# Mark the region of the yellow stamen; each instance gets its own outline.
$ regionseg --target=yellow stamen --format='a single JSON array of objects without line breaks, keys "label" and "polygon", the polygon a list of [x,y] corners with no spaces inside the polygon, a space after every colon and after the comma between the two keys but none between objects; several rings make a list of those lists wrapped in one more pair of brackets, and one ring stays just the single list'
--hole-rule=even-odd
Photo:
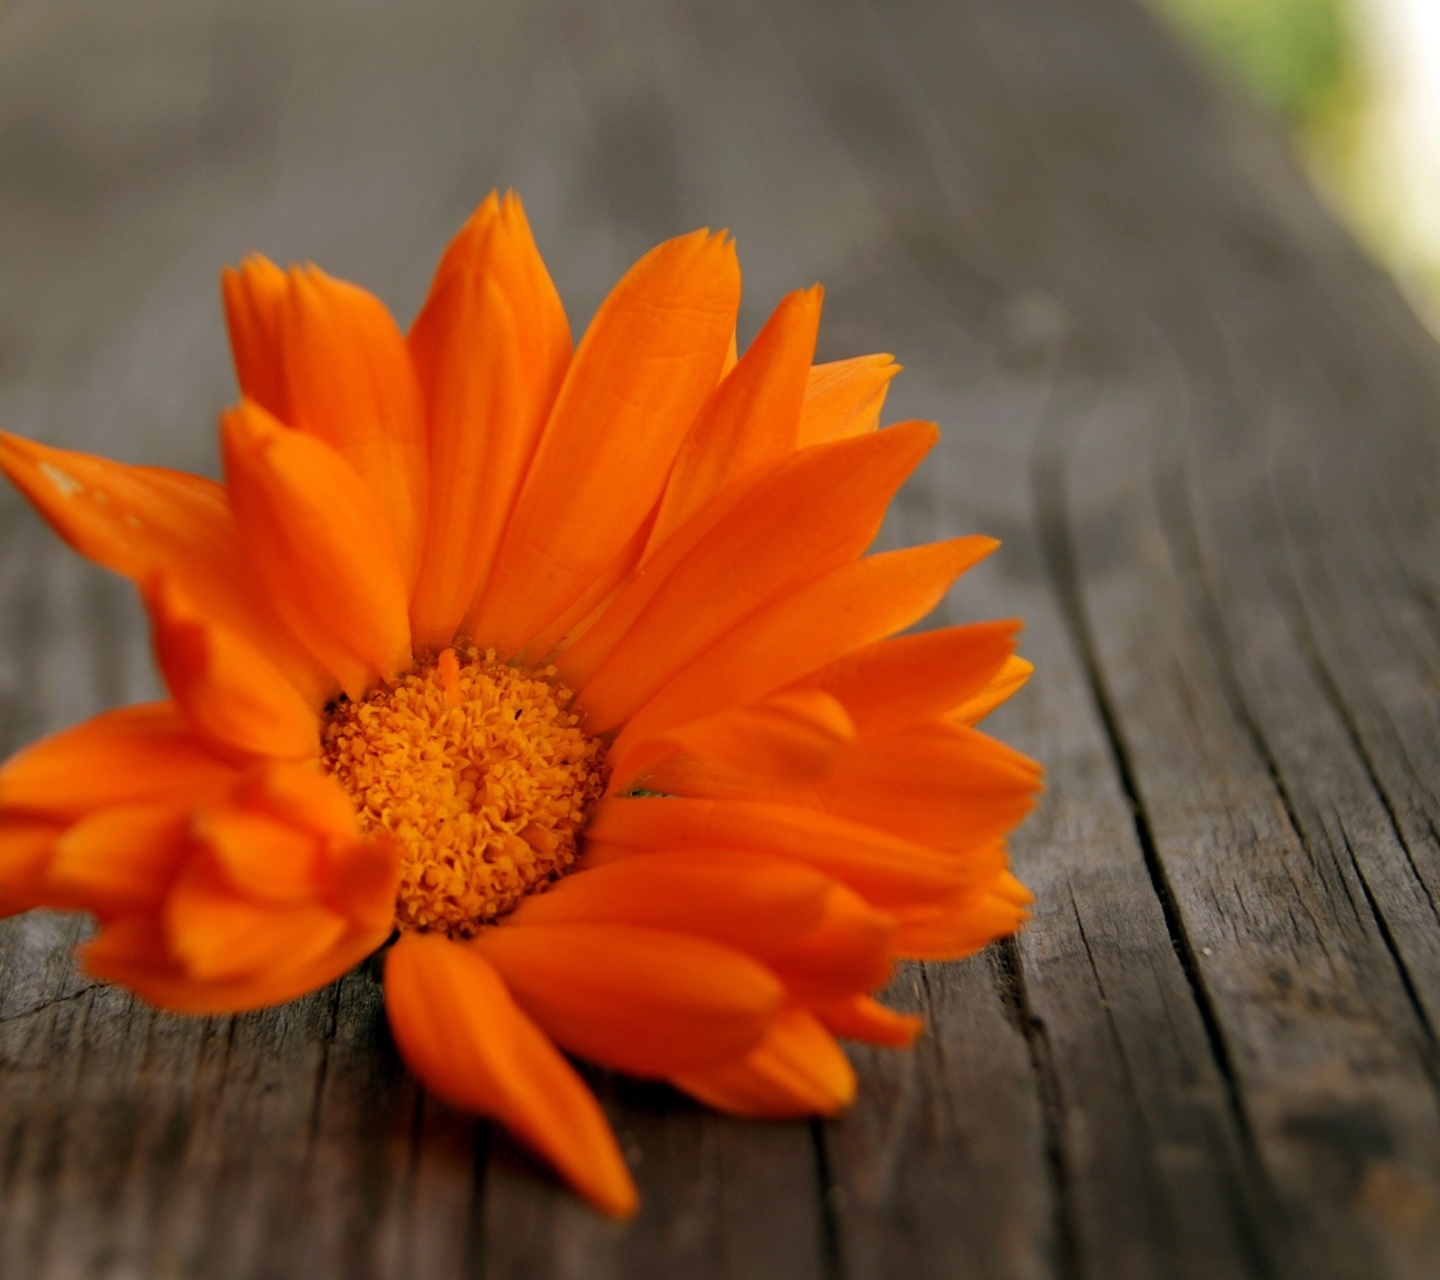
[{"label": "yellow stamen", "polygon": [[396,918],[401,927],[467,937],[564,873],[575,860],[578,833],[603,788],[605,744],[584,734],[567,708],[572,694],[555,683],[553,668],[526,672],[469,647],[457,655],[454,649],[354,704],[343,699],[330,710],[323,737],[326,766],[354,799],[363,829],[393,832],[404,850]]}]

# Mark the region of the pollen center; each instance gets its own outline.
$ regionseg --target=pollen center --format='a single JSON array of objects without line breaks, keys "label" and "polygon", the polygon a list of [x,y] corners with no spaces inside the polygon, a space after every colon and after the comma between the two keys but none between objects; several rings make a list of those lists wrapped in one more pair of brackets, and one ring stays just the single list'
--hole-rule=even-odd
[{"label": "pollen center", "polygon": [[402,870],[397,899],[397,922],[403,929],[440,931],[453,937],[467,937],[567,871],[576,857],[578,833],[603,789],[605,744],[583,733],[568,707],[572,694],[557,683],[553,669],[524,670],[473,649],[451,650],[355,703],[343,699],[330,708],[323,736],[325,766],[354,799],[362,830],[392,832],[402,847]]}]

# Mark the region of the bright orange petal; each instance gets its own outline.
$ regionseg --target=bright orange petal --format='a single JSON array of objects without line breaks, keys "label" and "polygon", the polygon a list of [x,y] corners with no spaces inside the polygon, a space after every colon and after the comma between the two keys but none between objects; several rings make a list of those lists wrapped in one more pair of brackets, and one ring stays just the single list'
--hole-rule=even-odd
[{"label": "bright orange petal", "polygon": [[605,1212],[630,1217],[638,1207],[638,1196],[616,1142],[594,1097],[573,1069],[515,1003],[495,970],[474,950],[435,936],[404,934],[388,952],[385,967],[385,1001],[391,1027],[403,1056],[423,1082],[451,1104],[497,1119],[554,1166],[573,1186]]},{"label": "bright orange petal", "polygon": [[[873,436],[806,451],[746,488],[704,538],[658,585],[652,585],[668,561],[662,553],[628,590],[631,596],[648,593],[651,599],[578,692],[591,732],[602,732],[617,726],[683,668],[758,612],[855,559],[874,538],[890,499],[938,438],[932,425],[909,422]],[[577,679],[600,641],[590,633],[557,663],[567,679]],[[613,607],[623,614],[634,608],[623,592]]]},{"label": "bright orange petal", "polygon": [[483,583],[571,356],[570,332],[561,303],[536,247],[519,201],[512,193],[501,200],[491,194],[447,249],[428,298],[408,340],[425,400],[430,452],[430,511],[424,559],[411,607],[417,643],[437,650],[449,643]]},{"label": "bright orange petal", "polygon": [[945,719],[961,725],[974,725],[1005,701],[1027,682],[1034,669],[1033,664],[1022,658],[1012,655],[989,682],[982,689],[953,708],[946,714]]},{"label": "bright orange petal", "polygon": [[823,1024],[837,1036],[864,1042],[904,1048],[914,1043],[924,1027],[923,1019],[915,1015],[902,1014],[887,1008],[868,996],[856,996],[846,1000],[819,1005],[812,1010]]},{"label": "bright orange petal", "polygon": [[[907,626],[937,606],[956,577],[999,545],[991,538],[969,537],[881,554],[846,564],[774,603],[735,628],[682,669],[636,713],[616,740],[615,758],[653,734],[732,706],[752,702]],[[588,691],[581,696],[586,712],[590,710]]]},{"label": "bright orange petal", "polygon": [[91,911],[103,919],[137,914],[158,908],[189,850],[189,806],[173,803],[122,805],[102,809],[74,824],[56,843],[47,878],[53,903]]},{"label": "bright orange petal", "polygon": [[777,1119],[836,1114],[854,1101],[856,1077],[842,1050],[818,1019],[801,1008],[789,1008],[774,1020],[761,1043],[739,1060],[672,1077],[672,1083],[708,1105],[725,1112],[744,1117]]},{"label": "bright orange petal", "polygon": [[46,897],[46,882],[55,844],[65,828],[61,824],[51,820],[0,813],[0,917],[16,914],[43,904]]},{"label": "bright orange petal", "polygon": [[919,960],[954,960],[970,955],[997,939],[1014,933],[1028,919],[1028,910],[1007,896],[987,890],[967,892],[937,906],[904,910],[897,913],[900,923],[894,942],[896,955]]},{"label": "bright orange petal", "polygon": [[[330,953],[347,933],[347,921],[328,908],[310,903],[292,906],[260,902],[238,894],[209,858],[199,857],[186,863],[165,902],[163,920],[170,953],[196,981],[203,983],[304,968]],[[285,846],[272,847],[277,859],[288,854]]]},{"label": "bright orange petal", "polygon": [[858,357],[813,367],[810,372],[797,435],[797,444],[802,447],[826,441],[866,434],[877,429],[889,383],[901,368],[888,353]]},{"label": "bright orange petal", "polygon": [[889,981],[893,970],[891,943],[896,931],[896,918],[869,906],[857,893],[837,883],[828,891],[822,921],[781,949],[761,957],[784,983],[791,999],[805,1004],[835,1000],[876,989]]},{"label": "bright orange petal", "polygon": [[314,709],[259,650],[221,623],[205,618],[179,584],[157,577],[146,592],[153,623],[156,655],[173,697],[200,738],[218,751],[286,758],[314,757],[319,750],[319,723]]},{"label": "bright orange petal", "polygon": [[203,747],[174,705],[166,701],[109,711],[24,749],[0,767],[0,811],[68,821],[108,806],[199,798],[220,793],[234,783],[238,775],[234,767]]},{"label": "bright orange petal", "polygon": [[366,291],[308,266],[283,273],[263,259],[251,258],[223,281],[242,395],[279,420],[328,444],[361,479],[388,525],[409,580],[418,569],[423,540],[427,482],[423,415],[419,387],[403,338],[384,305]]},{"label": "bright orange petal", "polygon": [[83,555],[143,585],[158,571],[178,584],[194,600],[198,611],[228,626],[258,648],[318,707],[334,690],[334,681],[316,664],[284,626],[249,574],[224,488],[201,477],[155,468],[133,467],[88,455],[50,448],[0,432],[0,467],[67,543]]},{"label": "bright orange petal", "polygon": [[633,267],[604,301],[571,363],[503,540],[471,630],[478,640],[508,655],[522,649],[540,630],[566,610],[595,578],[603,577],[649,517],[692,420],[717,383],[739,304],[739,272],[732,247],[721,237],[699,232],[662,244]]},{"label": "bright orange petal", "polygon": [[615,861],[591,868],[584,865],[546,892],[526,899],[511,917],[516,925],[583,923],[632,925],[707,938],[756,956],[784,982],[792,999],[804,1002],[835,999],[882,984],[889,976],[888,944],[895,927],[894,919],[867,906],[858,896],[815,869],[791,861],[745,851],[685,850]]},{"label": "bright orange petal", "polygon": [[271,595],[281,616],[352,697],[359,696],[380,680],[391,678],[410,663],[408,596],[403,570],[379,507],[349,465],[321,440],[287,429],[249,402],[222,417],[224,457],[230,494],[250,565]]},{"label": "bright orange petal", "polygon": [[812,788],[816,803],[828,813],[879,827],[933,848],[961,851],[982,850],[1015,826],[1032,807],[1040,782],[1040,768],[1031,760],[975,730],[938,723],[918,726],[882,737],[865,739],[843,754],[833,770]]},{"label": "bright orange petal", "polygon": [[952,895],[966,885],[970,875],[961,861],[892,834],[811,809],[763,801],[662,798],[610,798],[597,805],[585,838],[594,859],[603,849],[605,857],[670,849],[733,849],[764,853],[803,862],[848,885],[869,901],[887,907],[893,904],[928,904]]},{"label": "bright orange petal", "polygon": [[1019,622],[995,621],[916,633],[886,640],[855,652],[805,678],[800,687],[818,689],[840,700],[861,734],[880,734],[940,716],[985,689],[1008,661]]},{"label": "bright orange petal", "polygon": [[754,953],[779,952],[822,922],[832,881],[812,868],[755,853],[740,851],[683,850],[624,860],[593,868],[581,866],[543,893],[526,897],[511,917],[516,925],[590,923],[631,925],[705,937]]},{"label": "bright orange petal", "polygon": [[241,394],[278,418],[286,419],[288,411],[282,326],[289,293],[289,282],[286,272],[260,254],[250,254],[237,267],[222,270],[222,292],[233,358]]},{"label": "bright orange petal", "polygon": [[659,546],[703,506],[740,479],[784,459],[795,450],[799,418],[819,326],[823,290],[818,286],[790,294],[783,300],[733,371],[721,382],[686,437],[668,481],[650,541],[650,550]]},{"label": "bright orange petal", "polygon": [[385,941],[386,934],[351,932],[329,951],[308,963],[216,981],[201,981],[177,963],[170,951],[159,921],[153,916],[119,918],[104,925],[96,939],[79,948],[82,967],[94,977],[126,986],[149,1003],[174,1012],[192,1014],[235,1013],[284,1003],[341,977]]},{"label": "bright orange petal", "polygon": [[737,775],[745,780],[758,775],[775,780],[778,785],[798,785],[819,778],[833,766],[843,748],[856,739],[855,726],[839,701],[814,689],[778,694],[745,707],[734,708],[680,727],[646,742],[642,748],[626,757],[611,756],[611,795],[636,788],[688,795],[687,781],[697,777],[722,780]]},{"label": "bright orange petal", "polygon": [[499,971],[521,1006],[563,1047],[593,1061],[641,1076],[659,1076],[707,1065],[744,1053],[758,1042],[783,996],[778,980],[751,958],[702,938],[629,926],[593,924],[514,924],[483,931],[472,943]]},{"label": "bright orange petal", "polygon": [[308,765],[276,763],[250,772],[222,801],[206,804],[199,811],[193,826],[195,837],[206,844],[217,869],[233,891],[264,904],[295,906],[315,903],[339,914],[361,929],[388,930],[393,919],[399,864],[398,848],[389,837],[362,839],[350,799],[333,778]]}]

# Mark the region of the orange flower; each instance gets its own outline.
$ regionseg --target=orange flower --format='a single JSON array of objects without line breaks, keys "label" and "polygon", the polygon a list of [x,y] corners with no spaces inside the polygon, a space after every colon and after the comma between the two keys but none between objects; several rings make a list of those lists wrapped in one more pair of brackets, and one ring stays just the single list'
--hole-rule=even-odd
[{"label": "orange flower", "polygon": [[872,1000],[898,958],[959,957],[1018,927],[1030,896],[1007,871],[1003,837],[1031,806],[1039,768],[970,726],[1022,683],[1030,667],[1011,654],[1015,623],[988,623],[890,638],[932,610],[958,575],[997,545],[979,536],[865,557],[889,500],[937,438],[922,422],[875,429],[894,362],[882,355],[811,367],[822,296],[818,287],[786,297],[742,358],[733,355],[739,269],[726,238],[701,231],[660,245],[620,280],[573,354],[566,318],[516,198],[488,198],[449,247],[408,338],[373,296],[307,267],[286,272],[257,257],[223,277],[242,401],[221,419],[225,484],[0,437],[0,465],[72,547],[141,586],[170,701],[112,711],[22,751],[0,769],[0,907],[85,909],[100,922],[83,964],[168,1010],[227,1013],[283,1001],[327,983],[385,944],[386,1005],[397,1044],[419,1077],[444,1099],[502,1121],[606,1211],[632,1213],[637,1194],[599,1106],[560,1050],[672,1084],[716,1107],[749,1117],[831,1114],[850,1102],[856,1082],[834,1036],[905,1046],[920,1026]]}]

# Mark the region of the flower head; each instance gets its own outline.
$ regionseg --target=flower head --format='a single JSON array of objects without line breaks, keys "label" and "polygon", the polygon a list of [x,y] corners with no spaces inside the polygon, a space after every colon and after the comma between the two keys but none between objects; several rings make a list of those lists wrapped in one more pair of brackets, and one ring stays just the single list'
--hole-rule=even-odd
[{"label": "flower head", "polygon": [[1018,927],[1030,896],[1007,871],[1004,836],[1033,803],[1038,767],[971,727],[1026,678],[1007,622],[904,634],[994,542],[975,537],[866,556],[890,498],[937,438],[930,424],[877,425],[893,361],[878,355],[811,367],[822,298],[818,288],[790,294],[737,361],[738,264],[726,238],[700,232],[661,244],[620,280],[573,353],[566,318],[515,197],[490,197],[451,244],[408,336],[370,294],[318,272],[249,259],[223,282],[242,400],[221,419],[225,482],[115,463],[0,434],[0,466],[71,545],[142,589],[170,699],[108,712],[22,751],[0,769],[0,910],[47,906],[93,912],[100,930],[82,952],[86,968],[174,1011],[229,1012],[280,1002],[325,984],[383,946],[386,1006],[397,1044],[419,1078],[449,1101],[503,1121],[603,1209],[632,1212],[636,1192],[600,1109],[561,1050],[655,1079],[742,1116],[830,1115],[851,1100],[855,1080],[835,1036],[904,1046],[919,1026],[872,1000],[897,959],[959,957]]}]

